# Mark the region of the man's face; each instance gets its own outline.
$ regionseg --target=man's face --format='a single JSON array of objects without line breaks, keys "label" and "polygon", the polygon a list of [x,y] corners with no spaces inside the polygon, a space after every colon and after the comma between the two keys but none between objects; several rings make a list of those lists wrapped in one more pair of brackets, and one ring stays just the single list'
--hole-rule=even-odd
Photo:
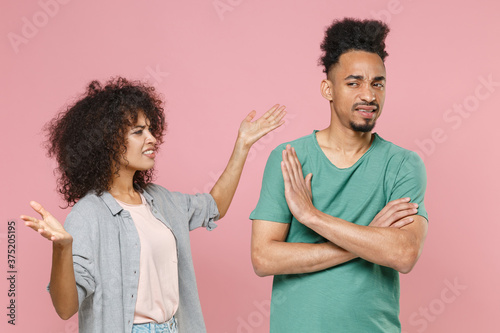
[{"label": "man's face", "polygon": [[385,67],[382,60],[377,54],[361,51],[351,51],[341,55],[338,63],[331,68],[328,74],[328,78],[334,115],[343,127],[359,132],[370,132],[374,127],[376,121],[380,115],[385,101],[385,92],[386,74]]}]

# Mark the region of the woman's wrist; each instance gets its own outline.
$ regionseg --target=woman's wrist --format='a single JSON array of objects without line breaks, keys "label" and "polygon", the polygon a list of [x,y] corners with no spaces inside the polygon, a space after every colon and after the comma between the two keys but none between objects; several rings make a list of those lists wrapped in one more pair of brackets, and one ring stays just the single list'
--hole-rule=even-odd
[{"label": "woman's wrist", "polygon": [[53,250],[63,252],[72,249],[72,246],[73,240],[72,236],[68,234],[69,236],[62,239],[56,240],[53,241]]},{"label": "woman's wrist", "polygon": [[238,136],[235,143],[235,151],[241,152],[244,153],[248,153],[253,143],[249,143],[246,139],[239,135]]}]

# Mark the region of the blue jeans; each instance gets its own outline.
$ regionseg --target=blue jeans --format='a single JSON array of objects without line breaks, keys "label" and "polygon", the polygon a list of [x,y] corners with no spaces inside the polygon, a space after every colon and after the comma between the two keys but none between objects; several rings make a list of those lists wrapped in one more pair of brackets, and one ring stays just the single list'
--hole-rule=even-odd
[{"label": "blue jeans", "polygon": [[177,324],[177,323],[174,317],[173,317],[168,321],[162,324],[152,323],[138,324],[134,324],[133,327],[132,333],[140,333],[144,332],[159,333],[178,333]]}]

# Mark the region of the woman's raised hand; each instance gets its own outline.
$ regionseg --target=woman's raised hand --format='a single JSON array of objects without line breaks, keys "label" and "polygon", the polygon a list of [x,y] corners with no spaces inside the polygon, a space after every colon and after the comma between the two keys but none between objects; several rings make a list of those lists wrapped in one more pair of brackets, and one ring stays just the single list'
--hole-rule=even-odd
[{"label": "woman's raised hand", "polygon": [[20,218],[25,221],[25,225],[36,231],[46,238],[57,244],[61,245],[72,244],[72,237],[63,227],[49,212],[44,209],[42,205],[35,201],[31,201],[30,204],[35,211],[41,215],[42,220],[30,216],[22,215],[21,214]]},{"label": "woman's raised hand", "polygon": [[276,104],[262,116],[258,119],[252,122],[252,121],[256,114],[255,110],[249,113],[241,123],[238,134],[238,139],[242,141],[244,145],[248,148],[266,134],[284,124],[283,117],[286,115],[285,106],[281,106]]},{"label": "woman's raised hand", "polygon": [[250,112],[241,123],[233,152],[225,169],[210,192],[216,203],[219,211],[220,218],[222,218],[226,213],[234,195],[247,157],[251,147],[254,143],[266,134],[280,126],[284,123],[283,117],[286,115],[285,106],[275,105],[260,118],[252,122],[253,119],[256,115],[256,111]]}]

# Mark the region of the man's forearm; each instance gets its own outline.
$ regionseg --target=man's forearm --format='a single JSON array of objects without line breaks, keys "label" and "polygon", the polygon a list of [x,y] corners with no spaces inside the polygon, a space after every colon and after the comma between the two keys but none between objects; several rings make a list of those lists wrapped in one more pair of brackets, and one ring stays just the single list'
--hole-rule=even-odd
[{"label": "man's forearm", "polygon": [[368,261],[384,266],[393,268],[403,273],[409,272],[413,267],[420,255],[424,240],[427,228],[427,222],[423,217],[415,216],[415,222],[401,228],[362,226],[340,219],[318,211],[318,212],[302,223],[324,237],[340,247]]},{"label": "man's forearm", "polygon": [[305,243],[290,243],[282,241],[270,241],[265,244],[256,245],[252,245],[252,261],[256,274],[260,276],[287,274],[297,274],[314,272],[326,269],[349,261],[357,257],[357,256],[349,252],[330,242],[317,244]]}]

